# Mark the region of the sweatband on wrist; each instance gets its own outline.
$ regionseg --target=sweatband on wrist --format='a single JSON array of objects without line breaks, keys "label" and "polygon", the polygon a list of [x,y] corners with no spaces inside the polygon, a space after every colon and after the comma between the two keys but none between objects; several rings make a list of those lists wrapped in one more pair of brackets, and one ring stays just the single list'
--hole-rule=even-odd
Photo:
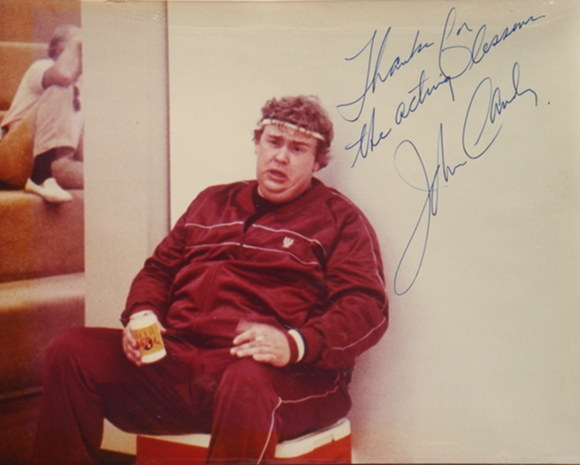
[{"label": "sweatband on wrist", "polygon": [[299,331],[295,329],[292,329],[287,332],[291,336],[295,343],[297,348],[297,353],[296,362],[297,362],[301,361],[304,356],[305,350],[305,346],[304,341]]}]

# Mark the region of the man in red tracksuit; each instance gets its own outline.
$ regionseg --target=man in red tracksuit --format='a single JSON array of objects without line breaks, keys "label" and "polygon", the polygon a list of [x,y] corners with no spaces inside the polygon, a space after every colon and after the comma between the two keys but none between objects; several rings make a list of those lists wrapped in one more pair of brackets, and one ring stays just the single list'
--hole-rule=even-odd
[{"label": "man in red tracksuit", "polygon": [[[347,387],[357,356],[380,340],[388,325],[388,308],[378,243],[374,231],[360,210],[345,197],[313,177],[313,173],[326,165],[333,132],[331,120],[315,98],[301,96],[269,100],[262,110],[262,118],[254,134],[257,162],[257,180],[207,188],[196,198],[134,279],[121,320],[125,329],[83,328],[67,331],[52,343],[46,356],[43,400],[35,450],[36,463],[97,463],[104,417],[126,431],[153,434],[211,433],[208,463],[265,463],[274,457],[276,442],[331,425],[346,415],[351,405]],[[147,308],[158,316],[168,355],[156,363],[143,364],[135,340],[127,324],[131,315]]]}]

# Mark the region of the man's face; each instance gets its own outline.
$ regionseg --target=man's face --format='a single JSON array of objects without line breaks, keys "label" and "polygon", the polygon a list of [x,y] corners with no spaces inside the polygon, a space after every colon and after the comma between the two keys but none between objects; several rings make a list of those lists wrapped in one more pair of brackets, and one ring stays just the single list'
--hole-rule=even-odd
[{"label": "man's face", "polygon": [[258,193],[264,198],[272,202],[281,203],[289,201],[297,197],[311,186],[313,173],[319,169],[319,164],[315,161],[316,155],[317,141],[314,137],[284,126],[270,124],[265,126],[259,141],[254,145],[257,156],[257,171]]}]

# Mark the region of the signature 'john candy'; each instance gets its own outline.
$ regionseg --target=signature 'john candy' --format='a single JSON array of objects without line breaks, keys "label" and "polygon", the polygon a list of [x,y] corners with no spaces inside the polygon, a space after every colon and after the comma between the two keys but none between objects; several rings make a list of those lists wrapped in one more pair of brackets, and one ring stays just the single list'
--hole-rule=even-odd
[{"label": "signature 'john candy'", "polygon": [[507,108],[519,98],[527,94],[533,96],[535,107],[538,103],[538,95],[532,88],[520,89],[520,63],[514,62],[512,69],[512,89],[509,98],[503,99],[500,87],[494,87],[492,79],[488,77],[484,78],[477,86],[468,105],[462,132],[462,142],[464,153],[471,159],[479,158],[487,152],[498,137],[503,125],[498,119]]},{"label": "signature 'john candy'", "polygon": [[[411,188],[424,194],[418,218],[414,226],[410,237],[405,247],[394,276],[394,290],[397,295],[402,295],[408,292],[415,282],[421,269],[427,248],[432,218],[437,215],[439,203],[439,191],[448,184],[451,177],[455,175],[458,169],[466,165],[467,161],[451,166],[447,165],[444,148],[443,133],[443,124],[440,125],[437,148],[435,169],[429,173],[424,159],[415,144],[409,140],[404,140],[399,143],[394,153],[394,159],[395,167],[400,178]],[[416,184],[403,174],[401,167],[403,163],[407,168],[411,166],[411,176],[420,178],[420,183]]]},{"label": "signature 'john candy'", "polygon": [[[527,94],[533,97],[536,107],[538,102],[537,94],[532,88],[520,89],[520,66],[516,61],[512,68],[512,88],[508,98],[503,100],[501,89],[494,86],[491,77],[484,78],[477,86],[468,105],[463,127],[462,138],[463,150],[468,160],[452,165],[448,165],[445,156],[445,147],[443,139],[443,124],[440,123],[435,165],[434,169],[429,173],[428,165],[415,144],[410,140],[404,140],[398,144],[394,153],[394,162],[398,175],[408,186],[422,194],[418,216],[397,267],[394,278],[394,290],[397,295],[402,295],[408,292],[414,284],[420,272],[426,252],[432,220],[438,213],[440,189],[446,187],[459,168],[467,165],[468,161],[478,159],[490,149],[498,137],[503,124],[499,117],[518,99]],[[403,174],[403,165],[408,173],[410,169],[411,176]],[[414,183],[411,179],[421,179]]]}]

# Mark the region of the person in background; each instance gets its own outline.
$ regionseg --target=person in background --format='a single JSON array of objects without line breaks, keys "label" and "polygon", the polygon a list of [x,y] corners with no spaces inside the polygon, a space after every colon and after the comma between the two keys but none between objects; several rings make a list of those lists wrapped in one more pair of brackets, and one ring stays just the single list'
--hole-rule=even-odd
[{"label": "person in background", "polygon": [[72,195],[64,189],[83,189],[83,141],[84,121],[81,105],[82,69],[81,30],[73,25],[64,25],[55,30],[48,47],[48,58],[35,61],[24,74],[12,103],[1,124],[0,155],[0,183],[9,188],[20,189],[39,195],[48,202],[57,203],[72,200]]},{"label": "person in background", "polygon": [[[97,464],[103,432],[103,417],[128,432],[151,434],[211,433],[208,463],[266,463],[274,459],[277,442],[330,426],[345,416],[351,407],[348,387],[357,356],[378,342],[388,327],[388,306],[379,247],[375,232],[361,211],[343,195],[312,176],[327,164],[333,133],[332,123],[316,97],[299,96],[268,100],[253,136],[257,158],[256,180],[209,187],[194,200],[133,281],[121,319],[126,328],[74,328],[57,337],[47,350],[44,368],[44,388],[35,448],[36,464]],[[132,315],[147,310],[156,314],[168,355],[153,363],[145,363],[129,322]]]}]

